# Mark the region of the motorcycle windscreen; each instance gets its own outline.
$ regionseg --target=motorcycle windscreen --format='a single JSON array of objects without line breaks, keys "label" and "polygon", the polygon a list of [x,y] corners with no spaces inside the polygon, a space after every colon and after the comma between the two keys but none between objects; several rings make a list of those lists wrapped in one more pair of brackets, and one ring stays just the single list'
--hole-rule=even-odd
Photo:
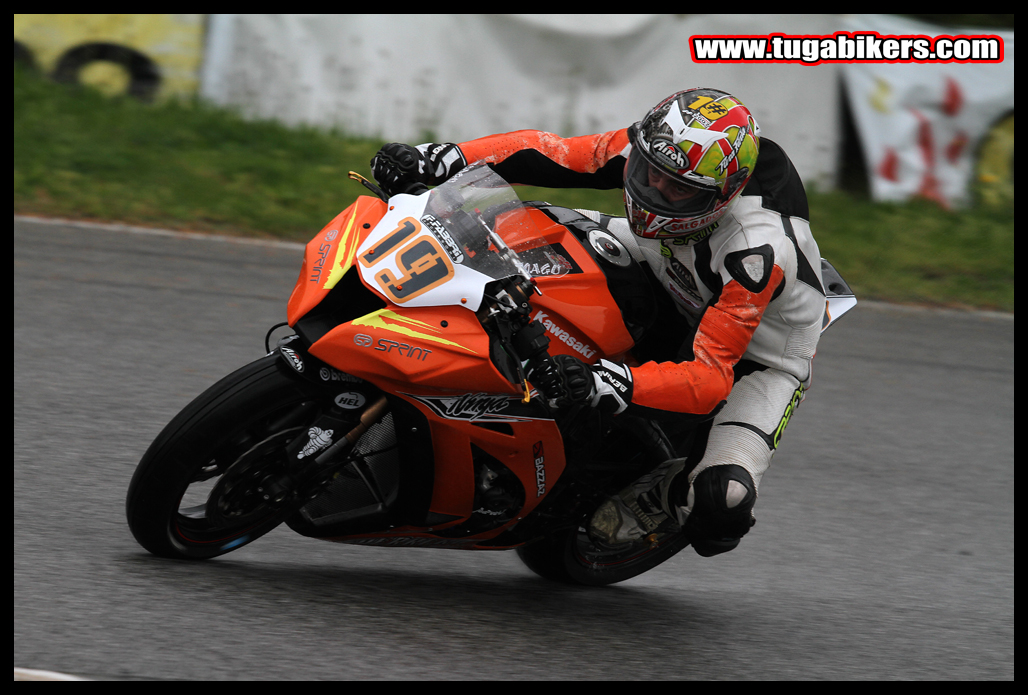
[{"label": "motorcycle windscreen", "polygon": [[394,196],[390,210],[356,253],[363,276],[368,285],[379,290],[388,301],[405,306],[429,306],[458,305],[476,311],[480,306],[486,283],[512,276],[527,277],[526,264],[518,253],[530,254],[537,264],[539,258],[557,260],[560,254],[547,250],[548,244],[511,187],[486,166],[468,167],[426,196]]}]

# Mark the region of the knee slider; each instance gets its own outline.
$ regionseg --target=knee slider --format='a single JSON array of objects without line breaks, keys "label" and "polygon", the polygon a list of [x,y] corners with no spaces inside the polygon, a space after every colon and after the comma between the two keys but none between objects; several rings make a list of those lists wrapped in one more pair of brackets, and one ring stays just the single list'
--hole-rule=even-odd
[{"label": "knee slider", "polygon": [[684,527],[696,541],[736,541],[728,550],[735,547],[739,538],[746,534],[753,524],[752,512],[756,499],[755,485],[748,471],[737,464],[710,466],[698,474],[692,483],[692,509]]}]

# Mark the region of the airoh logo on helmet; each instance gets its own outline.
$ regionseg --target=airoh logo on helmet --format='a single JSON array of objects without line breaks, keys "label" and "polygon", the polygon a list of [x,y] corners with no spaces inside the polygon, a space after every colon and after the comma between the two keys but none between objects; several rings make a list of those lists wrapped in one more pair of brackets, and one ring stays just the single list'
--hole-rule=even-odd
[{"label": "airoh logo on helmet", "polygon": [[666,159],[670,165],[676,169],[683,169],[686,165],[686,158],[682,150],[670,142],[663,140],[658,140],[651,145],[651,151],[660,158]]}]

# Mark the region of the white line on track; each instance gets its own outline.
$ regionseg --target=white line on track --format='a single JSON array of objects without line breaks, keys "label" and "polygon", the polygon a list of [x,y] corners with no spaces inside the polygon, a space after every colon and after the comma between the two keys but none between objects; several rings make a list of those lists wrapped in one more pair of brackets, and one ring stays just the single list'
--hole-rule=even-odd
[{"label": "white line on track", "polygon": [[14,681],[84,681],[89,679],[62,673],[50,671],[20,668],[14,667]]}]

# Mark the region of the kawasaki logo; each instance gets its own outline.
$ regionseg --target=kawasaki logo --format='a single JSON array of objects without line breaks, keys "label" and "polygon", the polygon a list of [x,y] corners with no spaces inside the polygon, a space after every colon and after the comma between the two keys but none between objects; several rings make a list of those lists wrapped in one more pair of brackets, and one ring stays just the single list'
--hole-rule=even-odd
[{"label": "kawasaki logo", "polygon": [[575,339],[569,332],[563,329],[550,320],[547,314],[539,309],[533,319],[539,321],[552,334],[559,340],[570,346],[572,349],[581,354],[587,359],[591,359],[596,353],[596,349]]}]

